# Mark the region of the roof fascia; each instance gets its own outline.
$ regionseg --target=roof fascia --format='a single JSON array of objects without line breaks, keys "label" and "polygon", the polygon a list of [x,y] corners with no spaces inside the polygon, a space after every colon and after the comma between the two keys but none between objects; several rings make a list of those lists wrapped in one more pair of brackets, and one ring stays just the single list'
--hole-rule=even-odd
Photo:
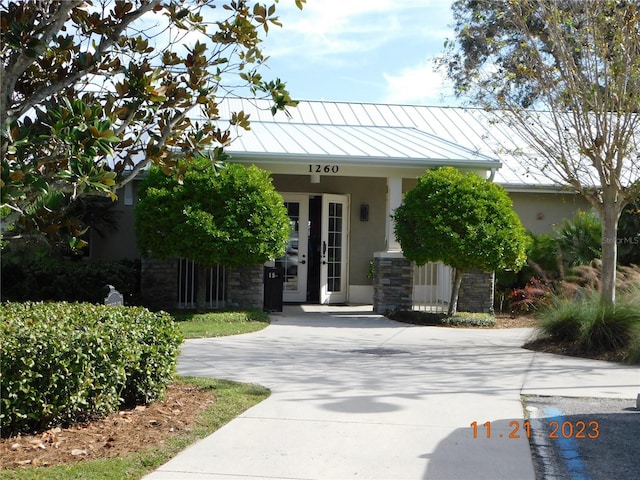
[{"label": "roof fascia", "polygon": [[355,155],[343,156],[308,154],[275,153],[259,152],[245,152],[237,153],[227,150],[231,161],[256,162],[274,162],[290,164],[300,164],[324,162],[331,162],[339,165],[362,166],[386,166],[394,168],[403,167],[409,168],[443,166],[457,166],[465,168],[496,169],[502,167],[502,162],[497,160],[447,159],[391,157],[353,156]]},{"label": "roof fascia", "polygon": [[495,182],[499,184],[509,192],[516,193],[532,193],[555,194],[580,194],[569,186],[557,185],[543,185],[514,184]]}]

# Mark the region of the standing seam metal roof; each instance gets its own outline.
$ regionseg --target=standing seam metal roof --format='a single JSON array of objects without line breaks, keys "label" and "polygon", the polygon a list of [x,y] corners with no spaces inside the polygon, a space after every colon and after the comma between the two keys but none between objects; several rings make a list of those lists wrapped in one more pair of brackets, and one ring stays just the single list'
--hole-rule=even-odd
[{"label": "standing seam metal roof", "polygon": [[338,158],[357,157],[362,161],[368,157],[377,160],[405,158],[423,162],[426,169],[432,160],[448,160],[453,164],[479,162],[485,168],[500,167],[494,180],[498,183],[515,186],[546,187],[561,185],[546,174],[527,171],[515,155],[509,154],[523,146],[516,143],[522,140],[504,124],[496,124],[491,115],[482,109],[469,108],[317,101],[301,101],[297,107],[288,109],[288,115],[279,111],[274,117],[270,110],[271,104],[268,100],[224,99],[220,106],[221,119],[231,118],[231,112],[242,110],[251,116],[251,132],[245,132],[226,149],[233,155],[280,156],[305,154],[331,156]]},{"label": "standing seam metal roof", "polygon": [[368,157],[380,159],[404,158],[416,160],[424,160],[427,166],[430,160],[448,160],[452,162],[470,162],[493,163],[496,168],[500,163],[494,158],[474,152],[415,128],[401,127],[383,127],[336,125],[311,125],[295,123],[260,122],[252,121],[250,132],[242,132],[227,150],[232,154],[247,153],[272,155],[277,153],[283,156],[300,154],[331,156],[344,159],[351,157]]}]

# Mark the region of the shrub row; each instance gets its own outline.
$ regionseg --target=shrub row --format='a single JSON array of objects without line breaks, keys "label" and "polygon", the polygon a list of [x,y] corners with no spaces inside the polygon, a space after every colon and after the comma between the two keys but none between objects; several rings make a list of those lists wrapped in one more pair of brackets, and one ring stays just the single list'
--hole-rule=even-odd
[{"label": "shrub row", "polygon": [[136,304],[139,293],[140,261],[105,261],[97,262],[63,258],[48,257],[37,255],[32,258],[16,261],[2,259],[2,301],[56,301],[102,303],[107,293],[105,285],[110,284],[123,294],[126,304]]},{"label": "shrub row", "polygon": [[0,349],[2,368],[0,375],[0,426],[3,436],[20,432],[35,431],[62,424],[72,424],[116,411],[119,407],[147,403],[161,397],[167,384],[173,378],[181,336],[171,316],[164,312],[154,313],[140,307],[110,307],[102,305],[61,303],[28,303],[7,303],[1,306]]}]

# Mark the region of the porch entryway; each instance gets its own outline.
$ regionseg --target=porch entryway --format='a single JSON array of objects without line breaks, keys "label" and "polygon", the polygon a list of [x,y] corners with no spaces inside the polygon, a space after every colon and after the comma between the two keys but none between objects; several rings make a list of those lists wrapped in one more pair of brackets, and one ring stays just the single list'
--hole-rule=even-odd
[{"label": "porch entryway", "polygon": [[276,260],[276,266],[283,268],[284,280],[283,301],[291,303],[307,303],[334,304],[347,302],[348,268],[349,247],[348,243],[349,223],[349,196],[332,194],[292,194],[284,193],[283,198],[290,220],[291,232],[285,254]]}]

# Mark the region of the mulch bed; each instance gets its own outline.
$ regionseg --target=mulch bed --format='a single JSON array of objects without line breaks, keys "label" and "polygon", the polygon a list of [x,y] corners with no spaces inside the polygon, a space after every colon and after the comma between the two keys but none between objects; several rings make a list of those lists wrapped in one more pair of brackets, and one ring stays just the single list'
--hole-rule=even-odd
[{"label": "mulch bed", "polygon": [[189,429],[200,413],[215,402],[215,393],[201,390],[196,387],[180,383],[169,384],[164,400],[145,406],[139,406],[133,409],[123,410],[93,421],[69,427],[56,427],[40,433],[20,435],[0,439],[0,469],[19,468],[23,466],[47,466],[76,463],[82,460],[122,456],[163,444],[172,436]]}]

